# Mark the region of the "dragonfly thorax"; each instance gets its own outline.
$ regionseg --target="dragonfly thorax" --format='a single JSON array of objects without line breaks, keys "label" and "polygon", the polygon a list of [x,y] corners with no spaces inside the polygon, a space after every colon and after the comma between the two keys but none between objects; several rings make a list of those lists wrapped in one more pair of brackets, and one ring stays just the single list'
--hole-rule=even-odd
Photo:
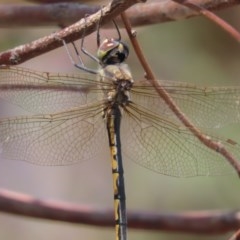
[{"label": "dragonfly thorax", "polygon": [[134,81],[133,81],[131,73],[127,64],[123,63],[119,63],[119,64],[108,65],[100,69],[99,73],[101,85],[105,98],[107,102],[115,103],[118,105],[126,105],[129,103],[130,99],[130,95],[129,93],[133,85]]}]

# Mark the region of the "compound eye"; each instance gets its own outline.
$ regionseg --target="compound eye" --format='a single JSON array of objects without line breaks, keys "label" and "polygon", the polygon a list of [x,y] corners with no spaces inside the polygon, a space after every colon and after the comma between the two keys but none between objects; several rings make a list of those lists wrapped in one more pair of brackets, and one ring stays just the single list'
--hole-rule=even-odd
[{"label": "compound eye", "polygon": [[99,48],[98,53],[98,57],[100,61],[103,65],[120,63],[124,61],[128,56],[129,52],[127,45],[120,41],[118,41],[114,39],[105,39]]}]

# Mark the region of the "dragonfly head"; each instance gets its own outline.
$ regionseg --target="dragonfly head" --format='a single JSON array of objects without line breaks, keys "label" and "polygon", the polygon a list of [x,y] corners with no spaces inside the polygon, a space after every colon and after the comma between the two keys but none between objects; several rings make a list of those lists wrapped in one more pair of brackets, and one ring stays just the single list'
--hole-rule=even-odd
[{"label": "dragonfly head", "polygon": [[98,58],[102,64],[103,65],[107,65],[121,63],[128,57],[129,51],[128,46],[124,43],[118,40],[114,39],[105,39],[100,46],[97,54]]}]

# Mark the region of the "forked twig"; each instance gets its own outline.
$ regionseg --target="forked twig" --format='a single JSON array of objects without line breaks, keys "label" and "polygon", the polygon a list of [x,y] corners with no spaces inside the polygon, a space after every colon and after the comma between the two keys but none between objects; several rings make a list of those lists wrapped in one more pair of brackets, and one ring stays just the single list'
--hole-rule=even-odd
[{"label": "forked twig", "polygon": [[10,50],[8,50],[0,54],[0,65],[4,64],[7,65],[14,65],[22,63],[32,58],[40,55],[62,46],[62,41],[59,41],[59,39],[64,39],[66,43],[72,42],[82,37],[83,31],[87,35],[94,32],[100,18],[103,24],[110,21],[122,12],[131,6],[135,4],[140,2],[144,2],[146,0],[113,0],[113,1],[94,14],[91,15],[60,31],[27,44],[22,45]]},{"label": "forked twig", "polygon": [[[86,18],[86,22],[80,21],[68,27],[50,35],[39,39],[27,44],[25,44],[4,52],[0,53],[0,64],[13,65],[22,63],[30,59],[62,46],[62,42],[58,39],[63,39],[67,42],[72,42],[80,38],[85,28],[86,36],[94,31],[102,12],[102,23],[109,22],[109,21],[131,6],[139,2],[143,2],[146,0],[128,0],[130,1],[122,0],[114,0],[114,4],[109,4],[100,11]],[[128,15],[131,16],[131,21],[136,25],[143,25],[156,23],[158,22],[171,21],[195,15],[197,15],[191,11],[186,11],[185,7],[170,1],[156,3],[151,3],[130,9]],[[64,6],[63,13],[59,14],[63,18],[59,17],[58,24],[66,25],[65,19],[66,17],[64,14],[74,11],[73,15],[77,13],[79,17],[85,10],[91,13],[97,11],[96,7],[86,10],[83,6],[79,7],[79,13],[76,9],[76,3],[73,7],[70,3],[66,5],[54,5],[51,9],[50,6],[42,6],[41,14],[45,12],[45,16],[51,12],[50,16],[46,16],[42,21],[48,22],[45,25],[52,21],[50,17],[54,16],[54,22],[56,25],[56,13]],[[17,7],[1,6],[0,11],[0,15],[3,19],[0,24],[14,24],[14,20],[16,19],[16,14],[21,14],[28,15],[24,12],[30,12],[29,15],[25,21],[29,22],[34,11],[39,13],[41,6],[36,10],[34,6],[28,7]],[[221,19],[219,25],[226,30],[236,39],[240,42],[240,38],[238,32]],[[200,12],[197,8],[199,0],[192,0],[191,5],[188,1],[188,7],[195,6],[195,12],[207,13],[206,15],[211,15],[213,14],[202,7]],[[227,5],[236,4],[236,2],[218,0],[215,7],[223,7]],[[206,0],[201,3],[204,7],[214,8],[214,4]],[[11,16],[6,16],[2,13],[11,13],[15,11],[17,12]],[[24,25],[24,16],[20,22]],[[33,20],[29,25],[34,24]],[[174,1],[178,2],[181,0],[176,0]],[[166,7],[169,9],[167,13]],[[145,14],[139,14],[143,12]],[[6,19],[4,21],[4,15]]]},{"label": "forked twig", "polygon": [[209,136],[205,135],[197,128],[192,123],[176,104],[172,98],[166,90],[159,83],[156,79],[151,69],[144,56],[136,37],[136,33],[132,30],[131,25],[124,11],[121,15],[123,21],[129,37],[140,62],[141,62],[142,66],[146,73],[147,78],[152,85],[156,90],[159,96],[161,97],[176,116],[183,124],[186,128],[190,130],[194,136],[195,136],[206,146],[214,151],[218,152],[220,154],[228,160],[230,164],[234,167],[240,178],[240,164],[237,160],[220,142],[216,142],[212,140]]}]

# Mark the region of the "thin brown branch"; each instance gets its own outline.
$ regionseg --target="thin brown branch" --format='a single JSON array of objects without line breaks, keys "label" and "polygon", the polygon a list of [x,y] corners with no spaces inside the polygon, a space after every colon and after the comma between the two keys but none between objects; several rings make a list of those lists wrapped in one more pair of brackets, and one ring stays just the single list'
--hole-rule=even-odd
[{"label": "thin brown branch", "polygon": [[219,26],[228,33],[235,39],[239,42],[240,42],[240,33],[229,24],[227,22],[220,18],[215,14],[214,14],[208,10],[200,6],[196,5],[190,1],[186,0],[172,0],[182,5],[186,6],[195,11],[201,14]]},{"label": "thin brown branch", "polygon": [[239,230],[235,232],[228,240],[240,240],[240,230]]},{"label": "thin brown branch", "polygon": [[130,22],[127,17],[127,16],[124,11],[121,15],[122,19],[123,22],[129,37],[136,53],[138,57],[140,62],[144,69],[147,75],[146,78],[149,79],[156,79],[152,70],[145,57],[137,40],[136,36],[136,32],[132,30],[132,28]]},{"label": "thin brown branch", "polygon": [[[82,18],[87,14],[89,15],[99,10],[99,6],[95,5],[85,5],[78,3],[66,2],[64,3],[58,3],[35,5],[0,5],[0,27],[12,27],[49,26],[55,26],[62,25],[67,26],[77,21]],[[192,10],[184,6],[169,0],[165,0],[163,1],[159,1],[146,4],[142,4],[134,6],[127,10],[126,13],[130,21],[133,26],[140,26],[154,24],[171,21],[175,21],[192,17],[199,15],[200,13]],[[239,0],[214,0],[191,0],[192,4],[199,6],[210,11],[220,10],[239,5]],[[117,19],[118,24],[121,22],[120,18]]]},{"label": "thin brown branch", "polygon": [[95,30],[100,18],[102,23],[104,24],[114,18],[129,7],[137,3],[141,0],[115,0],[99,11],[89,16],[66,28],[58,32],[29,43],[4,52],[0,54],[0,65],[3,64],[10,65],[23,63],[23,62],[47,52],[59,47],[62,46],[62,41],[58,39],[63,39],[67,42],[71,42],[76,40],[80,38],[84,31],[86,36],[91,33]]},{"label": "thin brown branch", "polygon": [[[139,26],[154,24],[172,21],[176,21],[193,17],[200,15],[201,13],[192,10],[184,6],[174,2],[171,0],[161,1],[146,4],[142,5],[137,5],[132,7],[126,11],[127,16],[134,27]],[[215,1],[211,0],[191,0],[192,4],[199,6],[210,11],[217,11],[231,7],[239,5],[240,3],[238,0],[226,0],[228,1],[220,0]]]},{"label": "thin brown branch", "polygon": [[[0,192],[0,211],[3,212],[18,215],[43,219],[62,221],[71,223],[92,225],[106,227],[111,227],[114,225],[113,210],[107,209],[99,209],[83,205],[76,205],[55,201],[43,200],[26,195],[1,189]],[[240,225],[240,211],[194,211],[184,212],[176,214],[172,213],[154,213],[148,212],[128,211],[128,222],[130,228],[160,231],[180,232],[206,234],[220,234],[232,231],[236,231]]]},{"label": "thin brown branch", "polygon": [[220,154],[231,164],[240,177],[240,164],[238,160],[225,148],[222,143],[213,141],[209,136],[205,135],[197,128],[194,125],[188,118],[181,110],[174,101],[168,92],[159,83],[156,79],[152,71],[150,66],[147,62],[142,51],[140,46],[137,40],[136,35],[132,30],[131,25],[124,11],[121,15],[131,42],[142,66],[146,73],[146,76],[149,81],[156,90],[158,94],[165,102],[172,111],[185,127],[191,131],[193,135],[197,137],[203,144],[214,151],[218,152]]}]

